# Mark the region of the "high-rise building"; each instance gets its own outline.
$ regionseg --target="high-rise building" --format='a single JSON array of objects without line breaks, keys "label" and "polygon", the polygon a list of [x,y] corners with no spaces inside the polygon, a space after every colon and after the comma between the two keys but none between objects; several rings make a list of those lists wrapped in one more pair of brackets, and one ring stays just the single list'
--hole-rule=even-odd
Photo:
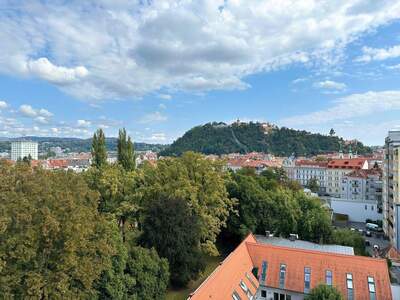
[{"label": "high-rise building", "polygon": [[400,130],[390,130],[385,141],[385,151],[383,171],[383,228],[385,233],[389,238],[391,243],[396,249],[400,249],[400,194],[399,190],[400,174]]},{"label": "high-rise building", "polygon": [[11,143],[11,159],[15,161],[22,159],[25,157],[29,157],[34,160],[38,160],[38,144],[37,142],[21,140],[19,141],[15,141]]}]

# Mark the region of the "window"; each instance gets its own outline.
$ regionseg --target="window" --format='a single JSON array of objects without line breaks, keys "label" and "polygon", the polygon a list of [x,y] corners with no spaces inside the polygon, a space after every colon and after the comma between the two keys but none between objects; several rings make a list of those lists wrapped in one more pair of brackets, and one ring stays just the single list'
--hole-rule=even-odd
[{"label": "window", "polygon": [[368,277],[368,284],[369,294],[370,300],[374,300],[376,299],[375,292],[376,294],[375,289],[375,285],[374,278],[369,276]]},{"label": "window", "polygon": [[330,286],[332,286],[332,271],[330,270],[326,270],[325,279],[326,284]]},{"label": "window", "polygon": [[280,268],[279,285],[281,289],[283,289],[285,284],[286,267],[286,265],[281,263]]},{"label": "window", "polygon": [[304,270],[304,293],[308,293],[310,289],[311,272],[311,269],[309,267],[305,267]]},{"label": "window", "polygon": [[346,274],[347,288],[347,298],[348,300],[352,300],[354,299],[353,284],[353,280],[351,272]]},{"label": "window", "polygon": [[259,282],[265,283],[266,281],[267,272],[268,268],[268,263],[265,261],[262,262],[262,266],[261,271],[262,269],[261,275],[261,279],[260,277],[261,281]]},{"label": "window", "polygon": [[372,212],[374,210],[374,206],[372,204],[371,208]]},{"label": "window", "polygon": [[267,293],[266,290],[261,290],[261,296],[262,298],[266,298],[267,297]]},{"label": "window", "polygon": [[235,290],[232,295],[232,299],[237,300],[241,300],[241,298],[237,292]]},{"label": "window", "polygon": [[256,284],[253,280],[253,279],[247,272],[246,275],[247,278],[255,289],[257,289],[258,288]]},{"label": "window", "polygon": [[367,210],[367,205],[365,205],[365,210]]}]

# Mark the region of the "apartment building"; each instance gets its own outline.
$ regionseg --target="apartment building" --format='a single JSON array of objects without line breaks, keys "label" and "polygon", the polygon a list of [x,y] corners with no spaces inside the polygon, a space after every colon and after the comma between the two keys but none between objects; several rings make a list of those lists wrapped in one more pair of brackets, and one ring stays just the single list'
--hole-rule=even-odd
[{"label": "apartment building", "polygon": [[282,246],[267,242],[250,234],[213,272],[188,299],[193,300],[213,299],[254,300],[302,300],[313,288],[322,283],[336,287],[341,293],[345,299],[357,299],[374,300],[379,299],[392,300],[392,295],[389,274],[386,260],[341,253],[340,245],[337,252],[333,247],[328,251],[316,244],[306,246],[302,244],[300,247],[287,245]]},{"label": "apartment building", "polygon": [[368,160],[364,158],[351,158],[347,159],[334,159],[329,161],[327,166],[326,173],[326,192],[333,197],[340,198],[341,190],[342,178],[353,171],[362,169],[364,170],[368,169]]},{"label": "apartment building", "polygon": [[383,170],[383,229],[385,233],[389,238],[392,245],[398,250],[400,250],[400,195],[399,191],[400,171],[400,130],[393,130],[389,132],[385,142],[385,146]]},{"label": "apartment building", "polygon": [[32,160],[37,160],[38,158],[38,144],[39,143],[31,141],[22,140],[18,141],[13,141],[11,144],[11,160],[16,161],[20,159],[22,160],[25,157],[31,157]]},{"label": "apartment building", "polygon": [[335,213],[345,214],[349,216],[349,221],[364,222],[368,219],[377,220],[382,220],[382,171],[377,168],[367,170],[363,169],[355,170],[343,176],[341,184],[341,193],[340,198],[331,198],[331,207]]}]

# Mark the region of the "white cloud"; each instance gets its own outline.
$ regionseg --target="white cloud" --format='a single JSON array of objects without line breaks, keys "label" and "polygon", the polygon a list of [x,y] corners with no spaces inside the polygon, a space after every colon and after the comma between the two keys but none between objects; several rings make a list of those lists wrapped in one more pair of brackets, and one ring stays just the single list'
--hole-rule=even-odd
[{"label": "white cloud", "polygon": [[27,72],[42,79],[46,80],[53,83],[60,84],[65,84],[73,82],[87,76],[89,72],[84,66],[80,66],[72,68],[69,68],[53,65],[47,58],[43,57],[36,60],[31,60],[27,62]]},{"label": "white cloud", "polygon": [[314,87],[317,88],[324,89],[328,90],[341,91],[345,90],[347,86],[346,85],[345,83],[337,82],[330,80],[324,80],[326,81],[322,81],[314,83]]},{"label": "white cloud", "polygon": [[161,103],[160,105],[159,103],[159,109],[165,110],[167,108],[165,104]]},{"label": "white cloud", "polygon": [[168,94],[162,94],[158,95],[158,97],[165,100],[169,100],[172,99],[172,96]]},{"label": "white cloud", "polygon": [[347,44],[376,28],[398,18],[400,14],[400,1],[371,1],[349,0],[327,1],[312,0],[302,1],[217,0],[121,1],[102,1],[100,6],[96,0],[58,2],[33,0],[20,2],[17,6],[8,1],[0,11],[0,41],[8,41],[0,46],[0,72],[23,76],[35,76],[57,85],[64,91],[81,98],[100,99],[140,97],[146,94],[166,91],[165,98],[178,91],[202,92],[219,89],[243,89],[249,87],[243,80],[247,75],[270,71],[292,64],[305,64],[309,66],[338,63]]},{"label": "white cloud", "polygon": [[360,62],[381,61],[388,59],[400,57],[400,45],[397,45],[392,47],[386,48],[377,48],[363,47],[362,49],[363,55],[360,56],[355,59],[355,61]]},{"label": "white cloud", "polygon": [[8,107],[8,106],[7,102],[3,101],[0,101],[0,109],[4,109]]},{"label": "white cloud", "polygon": [[31,105],[24,104],[19,107],[19,113],[23,116],[27,118],[31,118],[36,122],[42,124],[48,124],[50,121],[53,115],[52,113],[45,109],[36,109],[31,106]]},{"label": "white cloud", "polygon": [[371,91],[360,94],[353,94],[340,98],[333,102],[329,108],[322,110],[313,112],[308,114],[291,117],[280,120],[280,124],[287,126],[312,125],[322,124],[338,120],[345,120],[351,118],[360,117],[387,111],[394,110],[400,110],[400,91],[393,90],[395,91],[387,91],[377,92]]},{"label": "white cloud", "polygon": [[400,64],[395,64],[397,65],[393,65],[387,66],[387,69],[394,70],[400,70]]},{"label": "white cloud", "polygon": [[160,112],[159,111],[155,111],[157,112],[150,113],[143,116],[139,121],[139,123],[144,124],[154,123],[158,123],[166,121],[168,118]]},{"label": "white cloud", "polygon": [[23,104],[25,105],[23,105],[20,106],[19,111],[23,116],[28,117],[32,117],[32,118],[37,116],[38,114],[36,110],[32,108],[32,106]]},{"label": "white cloud", "polygon": [[79,119],[81,120],[77,120],[77,127],[82,128],[89,127],[91,126],[91,122],[87,120]]}]

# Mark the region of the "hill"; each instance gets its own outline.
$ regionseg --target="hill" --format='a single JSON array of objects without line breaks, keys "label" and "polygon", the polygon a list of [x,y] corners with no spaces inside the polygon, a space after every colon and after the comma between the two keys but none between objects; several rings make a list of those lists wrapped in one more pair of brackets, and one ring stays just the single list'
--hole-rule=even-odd
[{"label": "hill", "polygon": [[[163,155],[177,156],[186,151],[191,151],[200,152],[206,154],[216,154],[218,155],[237,152],[244,153],[253,151],[270,153],[282,156],[289,156],[293,153],[298,156],[306,156],[339,151],[340,144],[345,145],[345,141],[341,137],[318,134],[276,126],[264,123],[241,123],[237,122],[230,125],[215,122],[195,127],[191,129],[164,150],[159,153]],[[351,145],[353,152],[357,151],[360,154],[371,153],[371,148],[363,145],[362,143],[356,141]],[[344,151],[347,151],[349,146],[344,146]]]},{"label": "hill", "polygon": [[[0,152],[5,152],[10,151],[10,147],[11,141],[23,139],[27,140],[31,140],[35,141],[39,143],[39,152],[47,152],[52,147],[56,147],[58,146],[64,149],[68,149],[68,152],[90,152],[91,148],[92,139],[69,138],[53,137],[42,137],[30,136],[32,137],[14,138],[10,138],[0,141]],[[144,151],[151,150],[157,152],[164,149],[167,146],[160,144],[134,143],[135,149],[137,151]],[[106,139],[106,145],[108,151],[117,151],[117,138],[111,137]]]}]

